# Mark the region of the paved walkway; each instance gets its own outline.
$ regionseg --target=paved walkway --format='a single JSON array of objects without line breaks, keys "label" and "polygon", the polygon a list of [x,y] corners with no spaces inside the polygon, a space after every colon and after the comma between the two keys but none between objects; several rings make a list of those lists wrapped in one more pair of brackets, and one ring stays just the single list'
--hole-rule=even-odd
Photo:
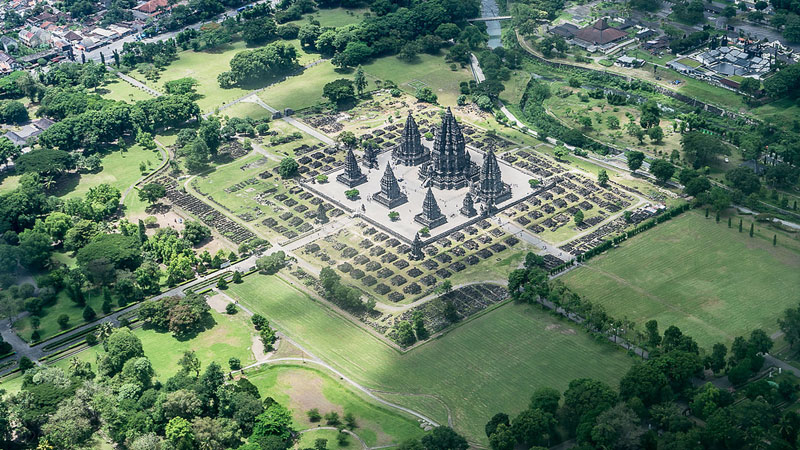
[{"label": "paved walkway", "polygon": [[139,81],[134,78],[122,73],[118,71],[115,73],[118,77],[127,82],[133,86],[138,88],[144,91],[150,95],[156,97],[163,95],[161,93],[151,88],[145,84]]},{"label": "paved walkway", "polygon": [[[326,135],[298,120],[290,116],[286,116],[281,119],[288,123],[319,140],[328,145],[335,145],[335,141]],[[261,98],[254,94],[252,94],[254,102],[270,112],[276,112],[278,111],[264,102]]]}]

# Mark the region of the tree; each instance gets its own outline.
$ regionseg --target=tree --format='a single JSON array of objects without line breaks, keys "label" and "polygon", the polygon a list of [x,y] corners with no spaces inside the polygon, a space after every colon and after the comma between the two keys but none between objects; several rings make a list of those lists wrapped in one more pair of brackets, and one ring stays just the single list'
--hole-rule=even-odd
[{"label": "tree", "polygon": [[90,305],[86,305],[82,313],[84,321],[89,322],[90,322],[95,319],[96,315],[96,313]]},{"label": "tree", "polygon": [[187,420],[181,417],[173,417],[167,424],[165,430],[165,435],[176,450],[191,450],[195,448],[195,440],[191,425]]},{"label": "tree", "polygon": [[187,220],[185,223],[182,237],[194,245],[197,245],[211,237],[211,229],[198,221]]},{"label": "tree", "polygon": [[658,125],[660,120],[660,115],[661,111],[657,104],[654,100],[650,100],[642,104],[641,109],[640,123],[641,127],[646,129]]},{"label": "tree", "polygon": [[98,369],[100,373],[106,376],[112,376],[120,371],[125,363],[130,359],[144,356],[141,341],[128,328],[120,328],[114,329],[111,334],[105,341],[104,346],[107,350],[106,355],[103,356],[98,364]]},{"label": "tree", "polygon": [[292,416],[289,410],[276,402],[273,401],[266,409],[265,411],[257,416],[253,430],[253,433],[250,438],[253,442],[258,442],[263,439],[270,437],[275,437],[286,443],[290,440],[294,431],[292,427]]},{"label": "tree", "polygon": [[21,265],[37,269],[43,267],[49,260],[52,249],[52,242],[50,236],[34,229],[29,229],[22,232],[18,235],[19,243],[18,247]]},{"label": "tree", "polygon": [[533,392],[531,399],[529,409],[539,409],[555,416],[556,412],[557,412],[561,396],[560,392],[552,388],[538,388]]},{"label": "tree", "polygon": [[327,98],[332,103],[339,107],[343,106],[346,103],[355,99],[355,92],[353,82],[347,79],[338,79],[323,85],[323,96]]},{"label": "tree", "polygon": [[569,154],[569,150],[565,147],[563,145],[559,145],[554,148],[554,156],[559,160],[564,160]]},{"label": "tree", "polygon": [[721,343],[716,343],[712,348],[712,352],[708,359],[708,367],[716,373],[718,373],[725,368],[725,358],[727,354],[727,347]]},{"label": "tree", "polygon": [[584,214],[582,210],[578,209],[575,213],[573,217],[574,221],[576,225],[581,225],[583,222],[584,218]]},{"label": "tree", "polygon": [[18,125],[28,121],[29,117],[27,110],[21,102],[14,100],[9,100],[11,101],[4,102],[0,108],[0,122],[8,124],[16,124]]},{"label": "tree", "polygon": [[184,373],[188,373],[195,372],[195,377],[199,377],[201,364],[198,357],[196,355],[195,351],[184,351],[182,357],[178,360],[178,364],[182,369]]},{"label": "tree", "polygon": [[521,412],[511,423],[511,431],[518,442],[523,443],[527,446],[540,445],[547,445],[556,421],[552,415],[539,409],[528,409]]},{"label": "tree", "polygon": [[465,438],[456,433],[452,428],[445,426],[440,426],[435,428],[434,428],[432,432],[422,437],[421,442],[425,449],[426,450],[466,450],[470,447]]},{"label": "tree", "polygon": [[609,177],[605,169],[600,169],[597,180],[599,185],[603,187],[607,186],[609,179]]},{"label": "tree", "polygon": [[651,140],[656,143],[659,144],[662,142],[664,135],[663,129],[659,126],[654,126],[649,128],[647,132],[648,135]]},{"label": "tree", "polygon": [[197,80],[191,77],[185,77],[178,79],[168,81],[164,83],[164,89],[167,94],[176,95],[186,95],[192,97],[195,93],[195,88],[198,84]]},{"label": "tree", "polygon": [[631,450],[641,448],[641,439],[646,430],[640,424],[640,419],[625,403],[621,403],[604,412],[598,416],[596,425],[591,429],[591,436],[593,440],[599,448],[611,448],[619,450]]},{"label": "tree", "polygon": [[759,192],[761,188],[761,183],[759,177],[750,169],[747,167],[741,166],[728,171],[725,175],[726,181],[734,188],[740,191],[745,195],[748,195]]},{"label": "tree", "polygon": [[232,278],[232,282],[236,284],[240,284],[242,281],[242,273],[237,270],[238,271],[234,271]]},{"label": "tree", "polygon": [[626,154],[628,168],[630,169],[632,173],[636,173],[634,172],[641,167],[645,157],[644,153],[639,151],[628,151]]},{"label": "tree", "polygon": [[141,188],[138,193],[138,196],[141,201],[146,201],[151,204],[155,203],[166,195],[166,190],[164,186],[160,184],[156,183],[148,183]]},{"label": "tree", "polygon": [[[485,426],[485,432],[487,437],[491,437],[496,431],[499,426],[502,425],[509,426],[510,424],[509,416],[504,413],[497,413],[489,420]],[[560,393],[559,396],[560,399]]]},{"label": "tree", "polygon": [[671,178],[675,171],[675,167],[668,161],[664,159],[658,159],[651,162],[649,169],[650,173],[654,175],[660,183],[665,184]]},{"label": "tree", "polygon": [[356,71],[354,78],[354,84],[357,91],[359,95],[362,95],[364,91],[367,86],[367,81],[363,70],[361,66],[359,65]]},{"label": "tree", "polygon": [[43,176],[54,176],[59,175],[63,172],[74,167],[72,156],[66,151],[42,148],[20,155],[15,161],[15,166],[18,173],[36,173]]},{"label": "tree", "polygon": [[286,265],[286,256],[284,251],[280,250],[260,258],[256,260],[256,266],[260,272],[267,274],[273,274],[275,273]]},{"label": "tree", "polygon": [[7,137],[3,136],[4,137],[0,137],[0,165],[8,161],[8,160],[17,158],[21,153],[21,149],[12,143]]},{"label": "tree", "polygon": [[282,178],[286,179],[294,177],[299,169],[299,165],[296,160],[290,157],[284,157],[281,161],[278,167],[278,172]]},{"label": "tree", "polygon": [[68,328],[70,319],[68,315],[66,314],[62,314],[58,316],[57,321],[58,324],[61,329],[64,330]]},{"label": "tree", "polygon": [[277,26],[272,17],[265,16],[246,20],[242,25],[241,35],[246,44],[250,46],[261,44],[275,38],[277,33]]},{"label": "tree", "polygon": [[721,154],[729,154],[730,152],[720,139],[697,131],[693,131],[683,135],[681,139],[681,144],[686,160],[696,168],[708,165],[715,156]]}]

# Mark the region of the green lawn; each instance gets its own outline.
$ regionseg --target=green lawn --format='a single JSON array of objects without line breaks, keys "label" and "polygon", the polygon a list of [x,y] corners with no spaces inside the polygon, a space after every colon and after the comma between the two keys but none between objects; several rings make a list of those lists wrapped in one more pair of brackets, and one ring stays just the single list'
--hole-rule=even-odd
[{"label": "green lawn", "polygon": [[255,120],[259,120],[271,117],[271,113],[260,105],[252,102],[240,102],[233,106],[220,111],[221,115],[229,117],[247,118],[251,118]]},{"label": "green lawn", "polygon": [[305,15],[302,20],[290,22],[298,26],[305,24],[309,18],[313,18],[319,22],[322,27],[337,27],[352,24],[359,24],[363,18],[363,14],[369,10],[363,8],[347,9],[338,7],[329,9],[320,9],[311,14]]},{"label": "green lawn", "polygon": [[[244,88],[238,87],[223,89],[219,86],[217,78],[220,73],[230,70],[230,60],[238,53],[248,49],[243,41],[239,41],[212,51],[197,52],[190,50],[180,52],[177,59],[168,66],[157,82],[147,81],[138,71],[132,71],[131,75],[155,89],[163,92],[163,84],[168,81],[186,77],[193,77],[199,82],[196,91],[202,95],[197,102],[203,112],[211,112],[217,107],[229,102],[244,95],[251,90],[265,86],[270,81],[266,73],[263,82]],[[289,41],[298,51],[300,64],[305,64],[313,60],[318,59],[318,55],[308,55],[301,50],[298,40]]]},{"label": "green lawn", "polygon": [[118,78],[113,78],[113,81],[109,82],[98,90],[104,98],[120,101],[133,102],[149,99],[154,97],[142,90],[133,86],[126,82]]},{"label": "green lawn", "polygon": [[577,292],[603,305],[612,316],[633,319],[642,328],[645,321],[656,318],[662,331],[673,324],[696,339],[702,347],[710,348],[715,342],[729,342],[736,336],[746,334],[759,327],[771,333],[778,329],[776,320],[784,309],[797,304],[797,288],[800,281],[800,242],[778,231],[778,247],[772,247],[773,231],[757,225],[756,237],[748,238],[750,219],[744,218],[744,233],[738,233],[738,217],[733,217],[733,227],[729,229],[725,218],[718,224],[711,218],[706,220],[701,212],[690,211],[624,243],[617,249],[591,260],[585,267],[574,270],[563,277],[564,281]]},{"label": "green lawn", "polygon": [[322,92],[324,85],[339,78],[345,78],[352,79],[352,74],[342,74],[335,72],[334,67],[329,61],[325,61],[283,81],[267,88],[258,94],[263,101],[274,108],[281,110],[288,107],[298,110],[312,106],[323,101]]},{"label": "green lawn", "polygon": [[0,181],[0,193],[6,192],[15,189],[19,186],[19,182],[22,175],[12,175],[10,176],[4,176]]},{"label": "green lawn", "polygon": [[370,63],[363,66],[364,72],[380,80],[390,80],[396,83],[399,88],[414,95],[418,87],[425,86],[430,87],[435,94],[437,94],[439,103],[446,106],[455,106],[457,98],[460,93],[458,84],[462,81],[469,81],[472,77],[470,70],[466,68],[458,68],[454,72],[444,60],[444,53],[437,55],[419,54],[414,62],[408,63],[392,56],[377,59]]},{"label": "green lawn", "polygon": [[[453,416],[455,428],[475,442],[487,443],[482,427],[490,417],[500,411],[515,413],[527,406],[529,395],[537,387],[549,386],[564,390],[570,380],[579,377],[593,377],[615,385],[630,364],[628,356],[608,345],[598,343],[591,337],[531,306],[509,304],[493,310],[406,354],[401,354],[351,322],[312,300],[277,277],[257,275],[247,278],[243,284],[231,286],[228,293],[252,310],[266,316],[272,323],[319,357],[371,388],[405,394],[425,394],[437,397],[447,404]],[[432,416],[442,410],[440,404],[432,408],[431,397],[405,396],[394,395],[393,400]]]},{"label": "green lawn", "polygon": [[[70,319],[68,324],[68,328],[84,324],[83,314],[84,306],[81,306],[71,300],[63,290],[58,295],[55,303],[51,306],[44,308],[43,312],[40,318],[40,325],[38,331],[40,335],[41,339],[46,339],[58,333],[61,329],[57,322],[58,317],[63,314],[67,314]],[[30,316],[29,316],[14,322],[14,329],[20,337],[30,342],[33,330]],[[92,307],[98,316],[102,315],[101,307],[103,300],[101,292],[91,292],[86,295],[86,304]],[[114,302],[113,307],[118,306]]]},{"label": "green lawn", "polygon": [[[419,436],[423,433],[417,422],[412,417],[378,404],[349,386],[306,364],[302,366],[264,366],[256,372],[248,371],[247,378],[258,387],[262,396],[271,396],[292,410],[295,428],[300,431],[326,425],[324,421],[313,423],[309,421],[306,412],[316,407],[323,415],[328,412],[335,411],[342,417],[347,413],[351,413],[356,417],[358,426],[354,431],[370,446],[396,444],[410,438]],[[334,437],[329,437],[320,430],[307,435],[313,445],[313,439],[321,437],[329,439],[329,448],[335,448],[335,431],[331,431]]]},{"label": "green lawn", "polygon": [[162,162],[161,154],[157,151],[147,151],[137,145],[133,145],[126,151],[117,151],[109,152],[101,156],[102,168],[98,173],[69,174],[59,179],[52,193],[57,196],[67,198],[84,196],[92,188],[104,183],[109,184],[123,192],[143,175],[139,168],[143,161],[149,170],[155,170]]}]

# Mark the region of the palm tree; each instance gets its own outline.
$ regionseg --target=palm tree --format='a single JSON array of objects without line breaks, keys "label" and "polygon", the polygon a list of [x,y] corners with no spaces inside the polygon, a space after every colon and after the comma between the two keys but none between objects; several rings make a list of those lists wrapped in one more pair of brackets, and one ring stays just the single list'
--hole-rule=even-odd
[{"label": "palm tree", "polygon": [[107,339],[112,333],[114,329],[113,325],[109,322],[104,322],[99,325],[98,330],[98,338],[103,344],[104,350],[108,351],[107,350]]}]

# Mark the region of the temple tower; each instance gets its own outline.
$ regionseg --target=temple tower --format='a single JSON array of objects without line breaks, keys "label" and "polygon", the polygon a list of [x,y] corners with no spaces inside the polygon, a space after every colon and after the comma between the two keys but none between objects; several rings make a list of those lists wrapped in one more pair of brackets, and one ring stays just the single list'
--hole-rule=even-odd
[{"label": "temple tower", "polygon": [[348,149],[345,161],[345,171],[337,176],[337,180],[351,188],[364,183],[367,181],[367,177],[361,171],[358,165],[358,163],[352,149]]},{"label": "temple tower", "polygon": [[377,147],[373,145],[366,145],[364,148],[364,156],[363,160],[366,167],[370,169],[377,169],[378,165],[377,154],[378,154]]},{"label": "temple tower", "polygon": [[417,125],[410,111],[408,115],[399,145],[394,148],[392,157],[400,164],[411,166],[415,166],[427,161],[430,157],[428,150],[421,144],[421,136]]},{"label": "temple tower", "polygon": [[416,233],[413,241],[411,247],[410,259],[415,260],[421,260],[424,256],[422,250],[423,245],[419,237],[419,233]]},{"label": "temple tower", "polygon": [[448,108],[443,120],[436,132],[433,146],[430,157],[430,163],[420,174],[422,178],[430,179],[430,185],[440,189],[459,189],[467,186],[474,173],[470,157],[465,148],[465,140],[460,128],[454,117],[450,108]]},{"label": "temple tower", "polygon": [[472,195],[468,192],[465,196],[463,201],[463,205],[461,209],[460,208],[460,213],[468,217],[472,217],[478,214],[474,206],[474,201],[473,203]]},{"label": "temple tower", "polygon": [[385,171],[380,183],[381,191],[373,195],[373,199],[390,209],[392,209],[399,205],[408,202],[407,196],[400,191],[399,185],[389,162],[387,162]]},{"label": "temple tower", "polygon": [[478,182],[474,184],[473,190],[479,202],[495,204],[510,198],[511,194],[510,186],[502,181],[500,168],[494,152],[492,148],[490,148],[484,158]]},{"label": "temple tower", "polygon": [[447,221],[446,217],[442,214],[434,196],[431,188],[428,188],[423,204],[422,212],[414,217],[414,220],[419,223],[426,226],[431,229],[443,224]]}]

